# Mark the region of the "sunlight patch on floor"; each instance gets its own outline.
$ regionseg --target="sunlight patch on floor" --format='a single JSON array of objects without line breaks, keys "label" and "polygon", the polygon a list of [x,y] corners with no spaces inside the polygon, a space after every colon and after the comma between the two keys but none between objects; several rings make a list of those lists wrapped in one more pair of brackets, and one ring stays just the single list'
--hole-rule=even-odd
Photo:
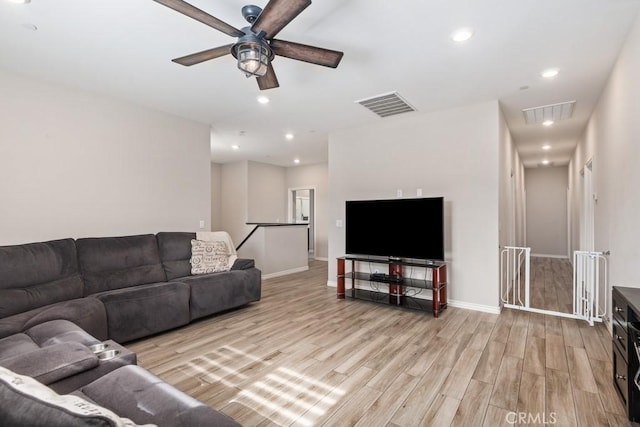
[{"label": "sunlight patch on floor", "polygon": [[243,390],[231,401],[242,405],[269,419],[276,424],[287,425],[295,422],[296,425],[307,426],[314,425],[314,421],[318,419],[326,413],[328,409],[337,403],[339,398],[346,393],[342,390],[309,376],[284,367],[278,367],[275,371],[268,374],[260,381],[256,381]]}]

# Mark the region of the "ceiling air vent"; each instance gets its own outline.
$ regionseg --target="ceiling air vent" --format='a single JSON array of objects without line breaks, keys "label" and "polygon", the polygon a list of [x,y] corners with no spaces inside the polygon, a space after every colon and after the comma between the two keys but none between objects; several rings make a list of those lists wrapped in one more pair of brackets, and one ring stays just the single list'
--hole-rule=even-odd
[{"label": "ceiling air vent", "polygon": [[416,111],[413,107],[396,92],[392,92],[390,93],[384,94],[357,101],[356,102],[373,112],[381,117],[386,117],[409,112]]},{"label": "ceiling air vent", "polygon": [[522,110],[525,120],[527,124],[540,124],[547,120],[551,120],[555,122],[562,120],[568,119],[572,117],[576,101],[566,102],[530,108]]}]

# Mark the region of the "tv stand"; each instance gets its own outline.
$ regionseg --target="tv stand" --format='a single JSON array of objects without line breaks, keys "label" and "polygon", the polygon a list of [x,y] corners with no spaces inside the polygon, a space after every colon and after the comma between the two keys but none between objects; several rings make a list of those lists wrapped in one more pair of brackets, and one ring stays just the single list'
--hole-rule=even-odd
[{"label": "tv stand", "polygon": [[[401,259],[364,257],[356,256],[344,256],[337,258],[337,295],[338,299],[344,299],[347,293],[345,287],[346,281],[350,279],[351,286],[349,290],[351,298],[365,299],[409,308],[424,309],[431,309],[436,319],[442,310],[447,309],[447,280],[446,263],[441,261],[405,261]],[[358,263],[381,264],[388,264],[388,273],[366,273],[357,270]],[[425,278],[427,270],[431,272],[431,280],[403,276],[403,267],[425,269]],[[431,304],[425,299],[414,297],[422,290],[431,290]],[[355,287],[357,282],[369,284],[370,289],[360,289]],[[345,271],[346,261],[350,261],[350,272]],[[417,292],[411,292],[411,288],[417,290]]]}]

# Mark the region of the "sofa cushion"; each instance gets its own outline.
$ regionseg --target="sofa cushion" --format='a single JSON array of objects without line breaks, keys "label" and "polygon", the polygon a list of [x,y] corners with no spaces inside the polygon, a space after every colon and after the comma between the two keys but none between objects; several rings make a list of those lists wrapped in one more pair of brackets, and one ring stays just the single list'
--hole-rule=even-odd
[{"label": "sofa cushion", "polygon": [[77,239],[76,243],[78,252],[79,265],[85,284],[85,296],[105,291],[146,284],[165,281],[166,277],[161,261],[155,235],[138,235],[133,236]]},{"label": "sofa cushion", "polygon": [[99,343],[99,341],[71,322],[64,320],[55,320],[32,327],[24,332],[26,333],[17,333],[0,339],[0,359],[6,358],[16,355],[27,353],[42,347],[65,342],[76,342],[87,346]]},{"label": "sofa cushion", "polygon": [[104,305],[98,299],[91,297],[86,297],[57,303],[14,315],[0,320],[0,338],[22,332],[34,326],[53,320],[65,319],[70,321],[91,335],[99,340],[107,339],[107,320]]},{"label": "sofa cushion", "polygon": [[163,282],[120,289],[96,294],[95,297],[101,300],[107,312],[109,338],[122,343],[184,325],[189,323],[189,306],[190,290],[187,284],[176,282]]},{"label": "sofa cushion", "polygon": [[191,320],[195,319],[247,304],[261,299],[261,285],[260,270],[254,268],[246,270],[238,270],[186,277],[179,280],[189,285],[191,290],[190,306]]},{"label": "sofa cushion", "polygon": [[169,281],[179,277],[183,277],[191,275],[191,266],[190,262],[191,254],[191,240],[195,239],[196,233],[180,232],[161,232],[156,234],[161,260]]},{"label": "sofa cushion", "polygon": [[100,341],[73,323],[67,320],[52,320],[29,328],[25,332],[36,345],[43,347],[64,343],[74,342],[79,343],[87,347],[96,344],[100,343]]},{"label": "sofa cushion", "polygon": [[27,334],[19,333],[0,339],[0,360],[6,358],[26,353],[40,348]]},{"label": "sofa cushion", "polygon": [[85,346],[79,343],[69,342],[70,343],[57,344],[40,348],[25,353],[4,358],[0,358],[0,366],[7,368],[17,373],[29,376],[44,384],[49,384],[88,370],[96,367],[99,363],[98,357],[90,350]]},{"label": "sofa cushion", "polygon": [[83,292],[83,283],[79,274],[76,253],[76,247],[73,239],[64,239],[45,242],[0,247],[0,319],[51,304],[81,297]]},{"label": "sofa cushion", "polygon": [[159,422],[163,427],[204,426],[231,427],[240,426],[236,422],[164,382],[139,366],[127,366],[118,369],[81,388],[77,394],[88,397],[93,401],[126,417],[139,423],[150,423]]},{"label": "sofa cushion", "polygon": [[129,420],[120,417],[108,409],[99,406],[77,396],[61,396],[32,378],[17,374],[7,369],[0,367],[0,417],[0,424],[7,426],[54,427],[67,427],[86,426],[99,427],[103,426],[124,427],[135,426],[136,424]]},{"label": "sofa cushion", "polygon": [[[129,349],[112,340],[107,340],[102,343],[106,348],[102,351],[94,351],[100,360],[96,367],[63,379],[46,385],[59,394],[66,394],[71,393],[105,375],[123,366],[130,365],[135,365],[137,362],[137,357],[135,353]],[[111,357],[104,351],[112,351],[116,353]]]}]

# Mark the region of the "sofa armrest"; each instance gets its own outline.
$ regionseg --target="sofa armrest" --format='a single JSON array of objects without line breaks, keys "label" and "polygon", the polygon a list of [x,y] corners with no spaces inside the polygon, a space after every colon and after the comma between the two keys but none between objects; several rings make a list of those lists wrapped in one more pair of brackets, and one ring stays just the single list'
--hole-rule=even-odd
[{"label": "sofa armrest", "polygon": [[29,376],[46,385],[60,380],[95,367],[99,364],[98,357],[84,345],[78,343],[70,342],[43,347],[23,354],[17,355],[0,360],[0,365],[16,373]]},{"label": "sofa armrest", "polygon": [[232,270],[244,270],[248,269],[256,267],[255,266],[255,261],[252,259],[237,258],[234,263],[231,269]]}]

